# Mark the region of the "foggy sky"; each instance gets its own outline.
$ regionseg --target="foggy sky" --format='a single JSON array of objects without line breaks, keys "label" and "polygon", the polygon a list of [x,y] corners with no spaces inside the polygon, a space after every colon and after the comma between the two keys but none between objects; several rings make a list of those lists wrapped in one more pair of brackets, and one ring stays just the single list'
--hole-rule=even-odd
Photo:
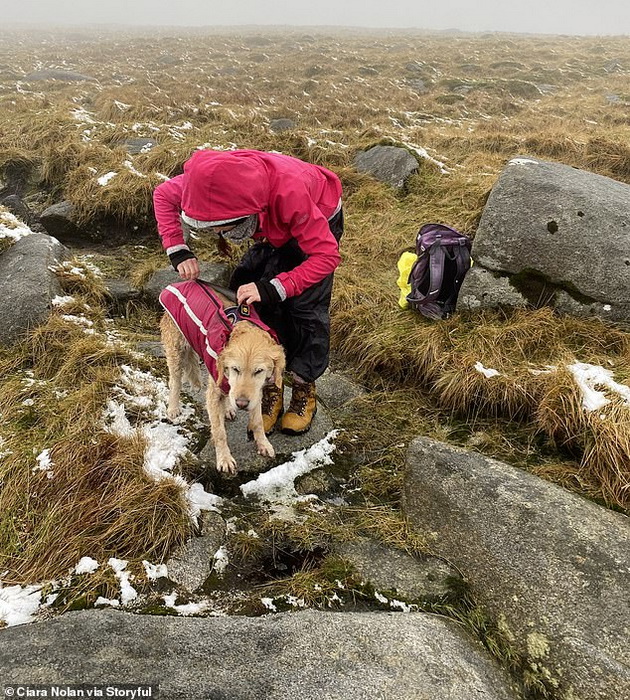
[{"label": "foggy sky", "polygon": [[455,29],[465,31],[500,31],[557,34],[630,34],[630,0],[332,0],[132,0],[0,0],[0,16],[4,22],[23,22],[52,25],[81,24],[118,24],[171,26],[278,25],[316,25],[385,28]]}]

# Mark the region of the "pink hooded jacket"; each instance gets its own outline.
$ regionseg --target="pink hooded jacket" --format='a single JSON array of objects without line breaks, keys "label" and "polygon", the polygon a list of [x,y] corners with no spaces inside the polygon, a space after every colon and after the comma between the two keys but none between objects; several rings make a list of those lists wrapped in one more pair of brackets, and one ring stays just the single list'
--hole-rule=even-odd
[{"label": "pink hooded jacket", "polygon": [[180,212],[200,221],[220,221],[257,214],[259,218],[259,228],[252,238],[267,241],[274,247],[280,247],[293,238],[308,257],[304,262],[289,272],[279,274],[276,279],[285,291],[287,297],[295,296],[323,279],[336,269],[340,261],[338,243],[328,227],[328,220],[338,210],[341,196],[341,183],[336,175],[324,168],[285,155],[248,150],[230,151],[201,150],[196,152],[184,165],[184,173],[158,186],[154,193],[154,208],[160,236],[167,254],[186,248],[180,221]]}]

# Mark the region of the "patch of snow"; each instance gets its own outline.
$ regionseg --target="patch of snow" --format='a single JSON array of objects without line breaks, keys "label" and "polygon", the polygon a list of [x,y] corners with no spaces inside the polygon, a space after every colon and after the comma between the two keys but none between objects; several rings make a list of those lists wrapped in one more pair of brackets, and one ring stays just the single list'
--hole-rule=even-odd
[{"label": "patch of snow", "polygon": [[113,570],[120,583],[121,593],[121,601],[122,605],[125,605],[133,600],[137,598],[137,592],[130,583],[129,578],[129,573],[125,570],[128,562],[124,560],[117,559],[112,557],[108,560],[108,564]]},{"label": "patch of snow", "polygon": [[262,605],[273,612],[278,612],[277,608],[274,603],[272,598],[264,597],[260,599],[262,600],[261,601]]},{"label": "patch of snow", "polygon": [[108,605],[114,607],[120,607],[120,601],[116,599],[110,599],[100,596],[96,600],[94,604],[95,607],[103,605]]},{"label": "patch of snow", "polygon": [[226,547],[222,545],[215,553],[213,559],[214,559],[213,568],[219,576],[223,576],[229,562],[229,559]]},{"label": "patch of snow", "polygon": [[530,159],[524,158],[512,158],[508,163],[508,165],[512,164],[519,165],[523,165],[532,164],[539,165],[538,161]]},{"label": "patch of snow", "polygon": [[0,581],[0,621],[2,621],[8,626],[13,626],[28,623],[32,621],[41,601],[41,587],[36,585],[26,586],[23,587],[18,585],[4,587]]},{"label": "patch of snow", "polygon": [[98,562],[94,559],[88,556],[83,556],[79,561],[77,565],[75,566],[74,571],[75,574],[80,574],[93,573],[97,570],[99,566]]},{"label": "patch of snow", "polygon": [[567,369],[571,372],[583,396],[582,405],[586,411],[592,411],[600,409],[610,402],[603,391],[598,391],[595,387],[602,387],[620,396],[626,404],[630,405],[630,388],[626,385],[615,382],[613,378],[613,372],[600,366],[583,363],[575,363],[571,365],[567,365]]},{"label": "patch of snow", "polygon": [[29,227],[8,211],[0,208],[0,238],[10,238],[16,241],[28,235],[33,235],[33,231]]},{"label": "patch of snow", "polygon": [[495,377],[496,376],[500,376],[500,372],[495,369],[489,368],[485,368],[482,363],[478,361],[474,366],[476,370],[482,374],[487,378]]},{"label": "patch of snow", "polygon": [[135,175],[142,178],[147,178],[147,176],[136,169],[135,168],[130,160],[124,160],[123,165],[131,172]]},{"label": "patch of snow", "polygon": [[187,497],[189,504],[189,513],[192,520],[196,523],[199,516],[202,510],[218,511],[224,499],[214,494],[208,493],[200,483],[194,483],[187,490]]},{"label": "patch of snow", "polygon": [[333,430],[321,440],[310,447],[293,453],[292,459],[259,475],[256,479],[242,485],[240,489],[244,496],[248,497],[255,496],[268,503],[276,503],[288,505],[300,499],[294,487],[295,479],[319,467],[332,464],[331,453],[337,448],[333,441],[339,431]]},{"label": "patch of snow", "polygon": [[168,577],[168,572],[166,564],[153,564],[146,560],[143,560],[142,562],[144,566],[146,574],[148,580],[155,580],[159,578],[164,578]]},{"label": "patch of snow", "polygon": [[431,162],[437,166],[442,174],[448,174],[450,171],[444,163],[430,156],[428,152],[423,148],[407,142],[402,142],[406,147],[412,150],[418,155],[422,158]]},{"label": "patch of snow", "polygon": [[210,602],[204,601],[197,603],[191,603],[179,605],[176,605],[177,593],[171,593],[173,594],[163,596],[165,606],[174,610],[180,615],[187,616],[198,614],[207,611],[210,606]]},{"label": "patch of snow", "polygon": [[51,301],[52,306],[63,306],[70,303],[75,301],[74,297],[70,296],[62,296],[56,295]]},{"label": "patch of snow", "polygon": [[106,186],[118,173],[114,171],[110,171],[97,179],[97,183],[102,186]]},{"label": "patch of snow", "polygon": [[[53,463],[50,457],[50,448],[45,448],[36,458],[37,465],[32,469],[33,473],[37,471],[45,471],[47,476],[49,479],[53,478],[54,474],[52,470]],[[23,405],[27,405],[24,401]]]}]

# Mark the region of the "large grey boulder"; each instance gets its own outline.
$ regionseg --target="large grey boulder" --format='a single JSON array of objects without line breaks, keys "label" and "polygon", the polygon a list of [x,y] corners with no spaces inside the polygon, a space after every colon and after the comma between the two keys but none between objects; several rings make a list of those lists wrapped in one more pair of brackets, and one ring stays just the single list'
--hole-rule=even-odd
[{"label": "large grey boulder", "polygon": [[475,598],[521,654],[528,660],[532,670],[555,689],[554,697],[564,700],[609,700],[614,697],[630,697],[630,595],[630,525],[627,517],[599,506],[531,474],[489,458],[419,437],[409,447],[404,493],[404,511],[414,526],[434,536],[434,550],[454,563],[470,583]]},{"label": "large grey boulder", "polygon": [[489,271],[475,264],[467,272],[458,296],[457,305],[457,310],[476,310],[484,308],[498,308],[502,307],[525,308],[529,305],[526,298],[511,285],[509,278]]},{"label": "large grey boulder", "polygon": [[69,258],[69,251],[56,239],[44,234],[32,234],[24,237],[17,241],[7,250],[0,255],[0,345],[8,346],[14,343],[28,330],[46,321],[51,311],[51,304],[54,297],[62,294],[60,283],[51,268]]},{"label": "large grey boulder", "polygon": [[509,277],[511,284],[535,306],[545,302],[555,306],[555,297],[560,291],[570,295],[576,301],[571,311],[617,321],[630,321],[630,185],[565,165],[519,156],[510,161],[493,187],[483,212],[473,245],[472,255],[476,264],[487,270]]},{"label": "large grey boulder", "polygon": [[518,696],[510,689],[510,681],[477,641],[470,638],[458,623],[420,613],[326,613],[311,611],[273,615],[258,618],[232,617],[188,618],[135,615],[118,611],[79,611],[43,623],[0,629],[0,676],[5,685],[22,683],[105,684],[159,684],[162,700],[285,700],[293,697],[302,700],[437,700],[515,700]]},{"label": "large grey boulder", "polygon": [[64,201],[55,204],[45,209],[40,216],[40,221],[48,233],[64,243],[74,243],[80,241],[83,237],[78,225],[77,214],[75,205],[68,201]]},{"label": "large grey boulder", "polygon": [[356,155],[354,163],[357,170],[371,174],[377,179],[396,188],[402,188],[408,176],[418,170],[419,166],[418,162],[409,151],[403,148],[391,146],[376,146],[366,151],[360,152]]}]

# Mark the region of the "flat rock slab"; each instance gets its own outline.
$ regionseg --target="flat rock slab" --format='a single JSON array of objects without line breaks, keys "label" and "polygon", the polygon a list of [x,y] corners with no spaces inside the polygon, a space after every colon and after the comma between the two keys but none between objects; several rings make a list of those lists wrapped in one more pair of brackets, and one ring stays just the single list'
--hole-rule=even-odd
[{"label": "flat rock slab", "polygon": [[554,306],[555,291],[569,293],[584,309],[582,316],[596,314],[609,321],[630,321],[630,185],[596,174],[561,164],[525,157],[518,157],[510,160],[495,184],[485,205],[473,245],[472,256],[476,264],[488,270],[509,276],[511,282],[532,304],[549,303]]},{"label": "flat rock slab", "polygon": [[343,543],[335,547],[335,553],[349,561],[364,581],[370,584],[380,593],[393,592],[406,601],[428,601],[438,599],[452,591],[448,579],[460,577],[456,569],[440,558],[427,555],[411,556],[405,552],[369,539],[363,539],[359,541]]},{"label": "flat rock slab", "polygon": [[0,630],[0,677],[4,683],[159,684],[161,700],[285,700],[292,697],[302,700],[472,700],[516,700],[507,677],[482,647],[454,622],[425,614],[296,612],[253,618],[238,617],[190,618],[145,616],[116,611],[83,611],[70,613],[50,621]]},{"label": "flat rock slab", "polygon": [[630,696],[630,599],[628,592],[630,565],[630,520],[529,473],[493,459],[424,438],[416,438],[409,447],[404,488],[404,510],[414,527],[434,536],[433,549],[460,568],[476,599],[530,665],[533,671],[556,687],[553,698],[567,700],[605,700]]},{"label": "flat rock slab", "polygon": [[316,381],[316,388],[318,400],[331,411],[335,411],[342,410],[350,402],[366,393],[365,389],[357,384],[340,372],[327,369],[323,375]]},{"label": "flat rock slab", "polygon": [[166,563],[169,579],[181,585],[189,591],[192,592],[200,588],[213,571],[214,565],[214,556],[223,543],[226,532],[226,524],[223,518],[217,513],[206,510],[203,514],[203,526],[201,536],[190,538],[181,549],[176,552]]},{"label": "flat rock slab", "polygon": [[0,255],[0,317],[2,321],[0,325],[0,345],[8,346],[15,342],[29,329],[46,321],[50,314],[52,298],[62,294],[61,285],[51,268],[69,257],[69,252],[61,243],[54,238],[45,234],[32,234],[24,237],[14,243],[10,248]]},{"label": "flat rock slab", "polygon": [[[334,427],[332,421],[324,408],[320,405],[308,432],[298,436],[282,434],[278,428],[268,437],[276,453],[276,458],[270,459],[257,454],[255,443],[247,439],[247,427],[248,419],[246,411],[239,411],[235,420],[226,422],[228,441],[231,451],[237,463],[239,472],[256,473],[267,470],[289,459],[292,453],[301,450],[306,449],[326,436]],[[200,459],[207,469],[216,470],[215,449],[209,441],[200,454]],[[289,405],[291,393],[290,388],[285,388],[284,397],[285,409]],[[196,398],[203,399],[198,393]]]}]

